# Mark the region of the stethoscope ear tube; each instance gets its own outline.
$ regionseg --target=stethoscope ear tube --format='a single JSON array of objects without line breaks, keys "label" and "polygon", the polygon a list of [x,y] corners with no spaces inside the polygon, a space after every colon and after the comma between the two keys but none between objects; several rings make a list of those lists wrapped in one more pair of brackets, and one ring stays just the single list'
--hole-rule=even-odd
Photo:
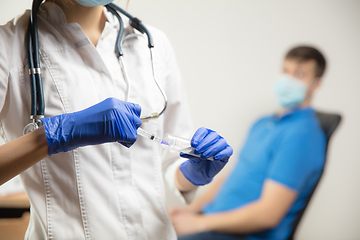
[{"label": "stethoscope ear tube", "polygon": [[129,22],[131,26],[139,31],[139,32],[144,33],[147,35],[148,41],[148,46],[149,48],[153,48],[154,46],[153,40],[151,35],[149,31],[148,30],[138,18],[135,18],[127,12],[118,6],[112,3],[109,4],[105,6],[108,7],[108,6],[115,10],[120,12],[124,15],[129,18],[130,21]]},{"label": "stethoscope ear tube", "polygon": [[116,42],[115,51],[116,54],[118,58],[123,55],[121,48],[121,41],[123,37],[124,31],[124,24],[121,17],[120,16],[114,8],[112,4],[109,4],[105,6],[118,20],[119,22],[119,31]]},{"label": "stethoscope ear tube", "polygon": [[151,61],[153,77],[154,81],[159,89],[164,99],[164,106],[160,113],[153,113],[149,116],[140,118],[144,122],[150,121],[148,120],[153,119],[159,118],[159,116],[163,114],[167,107],[167,97],[164,91],[161,87],[156,78],[154,62],[152,48],[153,50],[154,45],[152,37],[148,30],[138,18],[135,18],[125,11],[116,5],[111,3],[105,6],[119,21],[120,26],[120,30],[118,34],[115,49],[115,51],[119,59],[119,60],[125,81],[127,83],[126,100],[127,101],[129,100],[130,92],[130,83],[123,58],[121,47],[121,40],[124,32],[123,27],[123,22],[121,16],[116,12],[118,11],[127,17],[131,26],[136,29],[143,34],[146,33],[148,40],[148,45],[150,52]]}]

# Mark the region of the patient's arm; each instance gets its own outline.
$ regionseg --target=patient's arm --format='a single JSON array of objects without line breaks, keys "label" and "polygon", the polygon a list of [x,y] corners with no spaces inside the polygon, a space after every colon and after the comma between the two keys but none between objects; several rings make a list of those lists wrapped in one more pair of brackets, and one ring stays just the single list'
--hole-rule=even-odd
[{"label": "patient's arm", "polygon": [[195,214],[189,212],[185,212],[175,215],[172,219],[175,229],[179,235],[193,234],[198,232],[209,231],[215,231],[229,233],[247,233],[260,231],[276,227],[289,210],[291,206],[294,202],[297,196],[297,192],[279,183],[272,180],[266,180],[262,192],[261,197],[256,201],[250,203],[240,208],[230,211],[220,213],[203,215]]},{"label": "patient's arm", "polygon": [[215,181],[211,183],[207,191],[199,197],[195,199],[192,203],[185,208],[181,208],[173,207],[169,209],[169,213],[171,217],[172,218],[179,214],[179,213],[186,212],[200,213],[205,205],[213,200],[213,199],[217,193],[220,187],[223,183],[226,177],[224,176],[219,176]]},{"label": "patient's arm", "polygon": [[48,156],[48,145],[44,129],[44,126],[39,128],[27,134],[0,146],[0,185],[1,185],[15,176],[33,165],[44,158]]},{"label": "patient's arm", "polygon": [[226,177],[227,176],[219,176],[210,186],[208,190],[203,194],[199,197],[194,200],[187,208],[187,209],[191,211],[200,213],[205,205],[213,200],[219,189],[223,183]]},{"label": "patient's arm", "polygon": [[291,206],[294,202],[297,196],[297,192],[273,180],[267,180],[264,185],[263,191],[259,200],[252,202],[245,206],[236,210],[227,212],[208,215],[204,215],[205,224],[209,230],[233,233],[246,233],[273,228],[277,226],[289,210]]}]

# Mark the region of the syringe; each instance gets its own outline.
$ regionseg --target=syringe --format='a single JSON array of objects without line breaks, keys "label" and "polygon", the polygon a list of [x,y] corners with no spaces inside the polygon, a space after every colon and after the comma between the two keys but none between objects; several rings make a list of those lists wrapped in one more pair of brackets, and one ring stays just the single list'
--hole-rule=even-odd
[{"label": "syringe", "polygon": [[[141,128],[138,128],[137,133],[138,131],[138,135],[159,143],[162,146],[171,150],[184,153],[190,155],[199,157],[200,155],[201,154],[196,154],[194,153],[195,149],[191,146],[190,140],[168,134],[165,134],[164,138],[162,139],[154,134],[148,132]],[[206,160],[214,161],[213,157],[211,157]]]},{"label": "syringe", "polygon": [[159,137],[156,136],[156,135],[146,131],[147,130],[141,129],[143,128],[138,128],[137,131],[138,135],[139,135],[150,140],[160,143],[162,145],[163,145],[167,146],[168,144]]}]

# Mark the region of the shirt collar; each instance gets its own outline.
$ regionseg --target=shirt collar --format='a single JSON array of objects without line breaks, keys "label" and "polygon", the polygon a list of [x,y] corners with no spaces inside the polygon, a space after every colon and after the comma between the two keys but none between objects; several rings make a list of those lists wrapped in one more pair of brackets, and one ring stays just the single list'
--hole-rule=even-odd
[{"label": "shirt collar", "polygon": [[315,111],[312,107],[307,107],[303,108],[296,108],[289,112],[283,115],[275,115],[273,116],[275,120],[279,121],[283,121],[282,120],[294,117],[308,117],[309,115],[313,115]]}]

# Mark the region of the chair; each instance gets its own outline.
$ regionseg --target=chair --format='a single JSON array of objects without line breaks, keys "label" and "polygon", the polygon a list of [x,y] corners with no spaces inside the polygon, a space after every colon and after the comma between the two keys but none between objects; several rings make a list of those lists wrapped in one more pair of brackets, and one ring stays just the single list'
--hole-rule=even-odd
[{"label": "chair", "polygon": [[[316,114],[322,128],[326,136],[326,154],[324,166],[323,170],[324,170],[326,162],[328,145],[330,139],[332,135],[338,126],[341,120],[341,116],[337,114],[333,114],[320,112],[317,111]],[[322,171],[319,179],[314,188],[312,192],[309,196],[307,201],[304,207],[298,214],[298,215],[293,224],[291,232],[287,240],[293,240],[294,238],[295,233],[299,223],[303,215],[318,184],[322,176],[323,171]]]}]

